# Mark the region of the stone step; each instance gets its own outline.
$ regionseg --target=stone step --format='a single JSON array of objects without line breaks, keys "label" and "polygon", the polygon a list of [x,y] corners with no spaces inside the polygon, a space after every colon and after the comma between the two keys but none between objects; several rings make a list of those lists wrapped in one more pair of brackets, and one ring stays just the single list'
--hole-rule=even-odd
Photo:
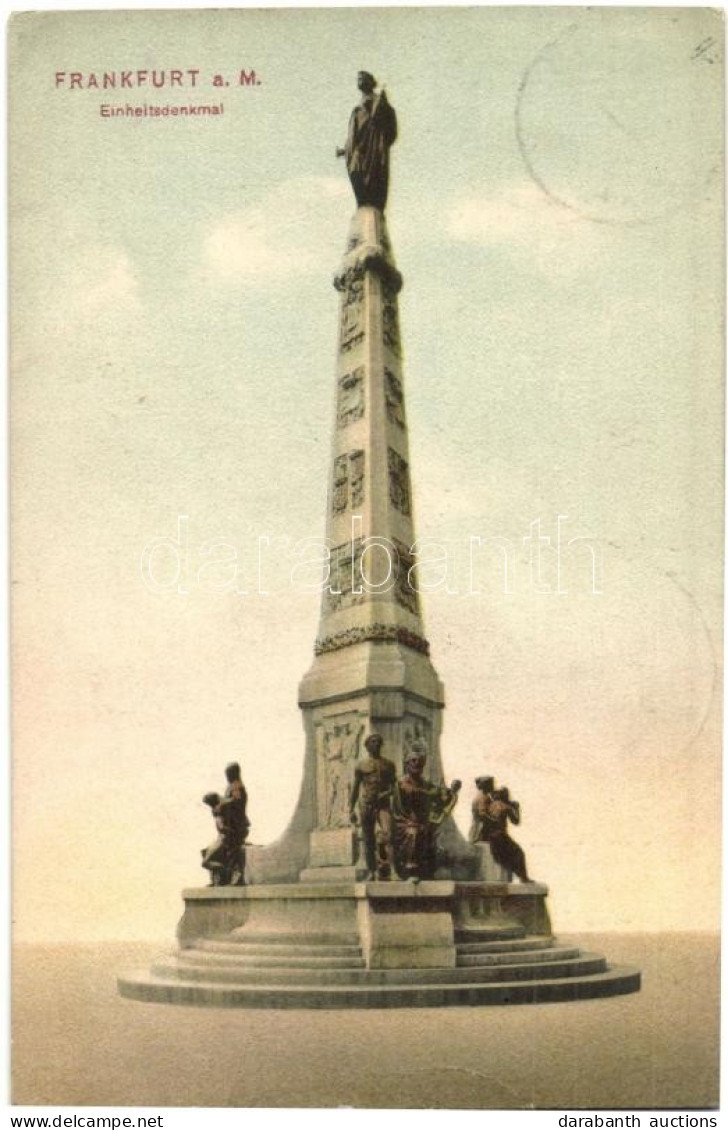
[{"label": "stone step", "polygon": [[505,982],[453,984],[448,983],[336,986],[220,984],[213,981],[186,982],[141,971],[118,977],[118,988],[121,995],[132,1000],[206,1007],[306,1009],[477,1006],[573,1001],[636,992],[640,987],[640,973],[633,968],[616,966],[603,972],[580,976]]},{"label": "stone step", "polygon": [[[274,952],[266,951],[252,953],[245,947],[237,945],[221,949],[212,949],[203,943],[196,947],[170,953],[170,958],[180,964],[214,968],[222,967],[233,968],[287,968],[344,969],[364,967],[364,961],[359,947],[342,962],[333,963],[324,957],[314,962],[308,960],[311,955],[299,955],[294,952],[280,954],[277,947]],[[484,968],[496,965],[506,965],[548,963],[580,956],[579,948],[552,945],[531,950],[507,951],[501,952],[491,951],[462,954],[459,947],[456,952],[457,966],[471,968]]]},{"label": "stone step", "polygon": [[243,968],[275,968],[331,970],[338,969],[352,969],[363,968],[365,964],[363,956],[359,955],[340,957],[305,955],[301,956],[272,954],[249,954],[244,951],[239,953],[217,953],[206,950],[202,951],[210,964],[215,966],[220,965]]},{"label": "stone step", "polygon": [[[239,927],[224,936],[225,942],[233,945],[250,943],[267,945],[331,945],[358,946],[360,941],[358,932],[316,933],[298,933],[290,931],[270,933],[249,930],[244,927]],[[222,939],[211,938],[210,943],[222,944]]]},{"label": "stone step", "polygon": [[323,970],[363,968],[365,963],[362,954],[349,958],[323,959],[312,959],[311,955],[297,957],[293,955],[263,954],[248,954],[244,952],[217,952],[200,948],[185,949],[174,956],[179,964],[201,965],[213,968],[223,967],[230,968],[267,968],[316,969]]},{"label": "stone step", "polygon": [[525,927],[518,925],[513,926],[489,927],[455,927],[455,939],[457,943],[499,941],[504,940],[521,939],[526,937]]},{"label": "stone step", "polygon": [[512,980],[517,981],[542,977],[550,979],[585,974],[597,973],[606,970],[606,959],[598,955],[578,952],[562,959],[551,959],[529,962],[517,961],[511,964],[481,964],[477,957],[467,959],[462,963],[459,959],[456,967],[481,980]]},{"label": "stone step", "polygon": [[244,951],[238,952],[216,952],[201,947],[182,951],[174,955],[180,964],[207,965],[211,967],[250,968],[278,968],[330,970],[363,968],[365,964],[362,954],[340,957],[319,957],[308,955],[250,954]]},{"label": "stone step", "polygon": [[248,941],[242,938],[236,941],[209,939],[200,941],[196,947],[202,950],[218,953],[240,954],[268,956],[317,957],[361,957],[361,945],[321,944],[290,944],[281,942],[271,943],[262,943],[258,941]]},{"label": "stone step", "polygon": [[581,976],[605,971],[606,961],[600,955],[583,954],[578,957],[541,965],[528,964],[507,966],[372,970],[366,969],[311,969],[283,967],[279,968],[223,965],[214,966],[202,961],[195,963],[170,961],[153,965],[152,972],[155,976],[182,981],[209,982],[245,985],[252,984],[344,986],[383,986],[401,984],[481,984],[502,981],[517,981]]},{"label": "stone step", "polygon": [[465,967],[477,967],[495,965],[546,963],[564,959],[579,957],[581,950],[577,947],[555,946],[530,950],[510,951],[500,952],[475,950],[475,952],[463,952],[462,946],[456,949],[457,965]]},{"label": "stone step", "polygon": [[495,941],[457,941],[456,946],[459,952],[473,952],[484,953],[488,952],[511,953],[541,949],[549,949],[558,943],[554,936],[534,935],[526,935],[518,938]]}]

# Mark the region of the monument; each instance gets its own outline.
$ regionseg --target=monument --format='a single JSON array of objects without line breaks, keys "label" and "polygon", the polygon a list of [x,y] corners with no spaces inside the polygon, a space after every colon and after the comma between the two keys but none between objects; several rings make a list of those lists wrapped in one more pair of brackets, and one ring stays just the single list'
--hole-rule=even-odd
[{"label": "monument", "polygon": [[416,578],[415,532],[398,297],[402,284],[385,223],[389,178],[389,151],[397,136],[396,113],[370,73],[357,76],[363,100],[352,113],[343,155],[357,204],[335,286],[339,296],[338,346],[334,390],[334,419],[326,523],[331,559],[312,664],[298,688],[305,735],[303,778],[297,806],[285,834],[273,845],[246,849],[245,886],[219,885],[184,890],[185,911],[178,929],[179,953],[142,972],[119,977],[119,992],[137,1000],[231,1007],[381,1007],[495,1004],[580,999],[636,991],[641,979],[634,969],[610,968],[603,957],[557,943],[552,934],[544,885],[528,880],[514,884],[487,839],[470,842],[461,835],[451,815],[461,782],[445,786],[439,747],[445,701],[443,687],[430,658]]}]

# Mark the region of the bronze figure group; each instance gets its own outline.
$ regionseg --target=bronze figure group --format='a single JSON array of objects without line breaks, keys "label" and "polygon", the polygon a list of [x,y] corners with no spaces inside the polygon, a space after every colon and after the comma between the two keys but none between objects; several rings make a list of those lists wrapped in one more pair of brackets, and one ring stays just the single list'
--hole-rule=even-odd
[{"label": "bronze figure group", "polygon": [[226,766],[225,773],[227,784],[223,798],[216,792],[206,793],[202,800],[212,811],[217,833],[215,841],[202,851],[202,865],[210,874],[210,886],[245,886],[245,841],[250,829],[247,813],[247,793],[241,777],[241,771],[238,763],[233,762]]},{"label": "bronze figure group", "polygon": [[383,737],[373,732],[364,742],[368,756],[356,764],[350,804],[351,822],[360,825],[368,879],[389,880],[395,872],[399,878],[416,880],[433,878],[436,867],[436,838],[438,827],[455,806],[461,782],[453,781],[450,786],[436,785],[423,776],[426,754],[423,742],[415,742],[405,757],[405,775],[398,780],[394,763],[382,756]]},{"label": "bronze figure group", "polygon": [[[416,739],[404,756],[404,775],[398,779],[395,763],[382,755],[384,740],[379,733],[371,733],[364,742],[367,756],[356,762],[349,804],[350,823],[359,825],[368,880],[389,880],[395,877],[413,881],[433,879],[437,868],[437,837],[440,827],[457,803],[462,782],[455,780],[448,786],[434,783],[423,776],[427,755],[425,743]],[[238,763],[231,763],[225,768],[226,784],[224,795],[209,791],[202,799],[212,811],[217,837],[202,853],[202,867],[210,873],[210,886],[245,886],[245,843],[251,826],[247,814],[247,795]],[[530,882],[523,850],[509,835],[508,824],[520,824],[520,806],[505,787],[496,789],[493,776],[482,776],[475,781],[478,792],[472,806],[471,842],[488,844],[494,862],[524,882]]]},{"label": "bronze figure group", "polygon": [[[382,755],[383,739],[379,733],[371,733],[364,743],[368,756],[356,763],[350,802],[351,822],[360,827],[368,880],[387,880],[396,876],[404,880],[433,879],[437,866],[437,837],[440,826],[456,805],[462,782],[455,780],[448,786],[435,784],[423,776],[427,754],[424,741],[416,740],[405,756],[403,776],[398,780],[395,764]],[[520,804],[511,798],[508,788],[495,789],[494,777],[478,777],[475,782],[479,792],[472,806],[473,818],[469,840],[488,844],[494,861],[524,882],[530,882],[523,850],[509,835],[508,823],[520,824]]]}]

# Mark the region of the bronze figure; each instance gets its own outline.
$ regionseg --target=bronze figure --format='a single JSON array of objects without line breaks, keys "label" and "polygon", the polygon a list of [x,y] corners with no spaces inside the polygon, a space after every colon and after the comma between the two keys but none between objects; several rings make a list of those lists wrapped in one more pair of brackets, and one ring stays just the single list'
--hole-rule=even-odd
[{"label": "bronze figure", "polygon": [[445,817],[451,813],[456,803],[461,784],[457,779],[450,786],[438,785],[424,778],[423,773],[426,757],[422,742],[416,741],[405,761],[405,776],[395,785],[392,805],[395,833],[395,867],[400,878],[416,880],[433,878],[436,870],[436,850],[437,832]]},{"label": "bronze figure", "polygon": [[508,830],[508,822],[519,825],[521,815],[519,802],[511,800],[508,788],[495,789],[494,777],[478,777],[475,782],[479,791],[472,805],[473,821],[470,833],[470,842],[484,842],[489,844],[492,857],[495,863],[513,873],[523,882],[529,882],[524,851],[510,836]]},{"label": "bronze figure", "polygon": [[231,835],[229,823],[225,818],[220,809],[221,797],[216,793],[207,793],[203,798],[203,803],[209,806],[212,812],[217,833],[217,838],[206,848],[202,850],[202,867],[210,872],[210,887],[229,885],[229,862]]},{"label": "bronze figure", "polygon": [[247,816],[247,792],[242,781],[240,765],[235,762],[226,765],[225,774],[228,783],[224,797],[220,804],[220,810],[230,829],[228,862],[229,884],[235,886],[245,886],[245,842],[250,830],[250,823]]},{"label": "bronze figure", "polygon": [[350,180],[358,206],[372,206],[384,212],[387,200],[389,176],[389,150],[397,136],[397,123],[395,111],[388,101],[384,88],[377,94],[375,77],[366,71],[359,71],[357,85],[363,96],[360,104],[353,109],[350,119],[348,135],[345,148],[337,148],[337,156],[345,157]]},{"label": "bronze figure", "polygon": [[396,768],[393,762],[381,756],[383,737],[377,733],[371,733],[363,743],[369,756],[356,763],[354,774],[354,782],[350,802],[350,815],[352,823],[357,824],[356,806],[359,801],[359,813],[368,880],[391,878],[393,860],[391,802],[392,792],[396,779]]},{"label": "bronze figure", "polygon": [[238,763],[231,763],[224,770],[228,782],[224,798],[213,792],[205,794],[202,801],[211,808],[218,836],[216,840],[202,851],[202,866],[211,873],[211,886],[245,886],[245,841],[251,827],[247,817],[247,793],[243,784]]}]

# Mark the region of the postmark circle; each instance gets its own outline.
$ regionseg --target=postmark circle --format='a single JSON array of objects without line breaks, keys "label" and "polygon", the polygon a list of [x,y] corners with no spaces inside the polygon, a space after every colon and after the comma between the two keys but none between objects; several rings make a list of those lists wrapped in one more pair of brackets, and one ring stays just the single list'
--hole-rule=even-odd
[{"label": "postmark circle", "polygon": [[519,88],[515,113],[516,135],[522,158],[531,177],[553,201],[596,222],[622,224],[648,223],[693,203],[714,183],[720,186],[721,96],[720,38],[714,13],[709,10],[607,9],[590,9],[538,52],[524,73]]}]

